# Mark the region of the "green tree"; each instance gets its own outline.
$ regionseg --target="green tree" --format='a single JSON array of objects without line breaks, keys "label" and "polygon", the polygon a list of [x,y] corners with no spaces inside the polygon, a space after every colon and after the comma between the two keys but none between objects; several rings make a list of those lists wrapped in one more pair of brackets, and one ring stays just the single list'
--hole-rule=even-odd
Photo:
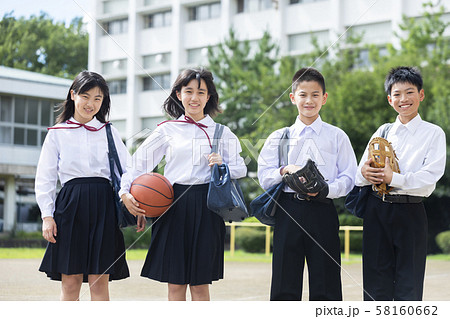
[{"label": "green tree", "polygon": [[0,58],[2,65],[15,68],[37,72],[67,78],[72,78],[81,71],[87,68],[88,58],[88,33],[84,31],[83,24],[81,17],[72,20],[68,28],[61,22],[54,22],[46,13],[41,13],[40,16],[31,16],[28,20],[22,17],[18,19],[12,17],[10,13],[6,13],[0,21]]}]

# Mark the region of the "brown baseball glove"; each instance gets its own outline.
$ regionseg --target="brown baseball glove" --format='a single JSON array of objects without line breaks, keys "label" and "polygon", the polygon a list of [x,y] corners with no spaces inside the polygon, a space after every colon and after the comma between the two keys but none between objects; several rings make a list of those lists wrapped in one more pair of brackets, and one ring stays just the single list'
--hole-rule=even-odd
[{"label": "brown baseball glove", "polygon": [[[388,156],[390,166],[393,172],[400,173],[400,171],[398,163],[398,159],[391,143],[385,139],[381,137],[375,137],[370,141],[369,146],[369,159],[372,158],[373,160],[371,166],[378,168],[385,168],[385,160]],[[377,190],[380,195],[387,194],[394,188],[384,183],[378,185],[374,185],[375,189]]]}]

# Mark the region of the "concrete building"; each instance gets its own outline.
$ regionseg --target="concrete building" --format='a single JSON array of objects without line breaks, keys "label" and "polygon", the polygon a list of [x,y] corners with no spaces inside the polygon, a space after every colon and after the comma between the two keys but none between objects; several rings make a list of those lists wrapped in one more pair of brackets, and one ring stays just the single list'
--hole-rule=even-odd
[{"label": "concrete building", "polygon": [[0,66],[0,231],[21,230],[34,230],[37,226],[36,221],[40,220],[40,213],[35,200],[34,191],[34,178],[42,144],[47,132],[47,127],[52,126],[54,122],[54,106],[64,100],[72,81],[37,73]]},{"label": "concrete building", "polygon": [[[173,82],[181,69],[207,64],[207,47],[217,45],[227,36],[230,28],[234,28],[240,39],[254,41],[260,39],[264,31],[268,30],[279,45],[281,55],[297,55],[311,50],[311,36],[315,36],[321,44],[333,44],[350,28],[359,33],[364,32],[363,43],[373,43],[383,49],[388,42],[398,45],[393,32],[400,32],[398,26],[403,16],[418,17],[423,13],[422,0],[379,0],[375,1],[351,0],[147,0],[97,0],[91,9],[91,15],[97,22],[90,32],[89,68],[103,74],[110,84],[112,95],[112,121],[129,143],[144,128],[153,129],[163,118],[161,106]],[[440,0],[441,4],[450,10],[450,0]],[[445,19],[450,22],[450,13],[446,12]],[[368,52],[362,52],[362,58],[368,57]]]}]

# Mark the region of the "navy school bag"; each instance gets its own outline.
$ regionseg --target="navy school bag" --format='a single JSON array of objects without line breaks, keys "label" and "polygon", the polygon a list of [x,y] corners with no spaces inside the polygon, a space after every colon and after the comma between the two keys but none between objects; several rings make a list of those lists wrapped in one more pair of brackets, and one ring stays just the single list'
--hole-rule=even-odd
[{"label": "navy school bag", "polygon": [[[122,228],[130,226],[133,226],[137,224],[137,218],[130,213],[122,202],[118,194],[120,187],[121,177],[123,172],[114,141],[111,130],[110,123],[105,126],[106,130],[108,143],[108,155],[110,167],[111,178],[111,182],[113,190],[113,196],[118,226]],[[114,166],[116,166],[119,175],[118,177],[115,171]]]},{"label": "navy school bag", "polygon": [[[262,223],[269,226],[275,226],[275,212],[278,205],[277,201],[286,183],[282,182],[281,183],[274,185],[253,200],[250,204],[250,208],[251,216],[255,217]],[[285,129],[281,138],[278,151],[279,153],[279,163],[280,167],[282,164],[287,165],[287,161],[289,148],[288,139],[288,134],[289,128],[285,128]]]},{"label": "navy school bag", "polygon": [[[345,201],[345,206],[348,211],[355,216],[363,219],[366,207],[366,202],[367,204],[368,197],[372,191],[372,185],[368,185],[364,186],[355,186],[347,195]],[[381,138],[386,138],[387,135],[393,124],[389,122],[383,129],[381,133]]]},{"label": "navy school bag", "polygon": [[[232,222],[233,221],[242,221],[249,216],[242,191],[237,180],[231,179],[230,172],[227,164],[224,163],[220,165],[216,164],[212,167],[207,199],[207,207],[214,212],[223,218],[224,221]],[[211,153],[217,153],[218,149],[218,142],[222,135],[224,127],[223,125],[216,123],[216,126],[213,140]]]}]

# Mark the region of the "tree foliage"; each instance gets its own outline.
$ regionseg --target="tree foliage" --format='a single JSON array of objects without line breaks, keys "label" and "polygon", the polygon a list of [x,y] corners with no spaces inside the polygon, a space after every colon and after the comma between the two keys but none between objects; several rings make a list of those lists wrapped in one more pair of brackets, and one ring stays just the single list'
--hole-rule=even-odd
[{"label": "tree foliage", "polygon": [[32,15],[28,20],[22,17],[17,19],[7,12],[0,21],[0,60],[2,65],[10,67],[67,78],[72,78],[81,71],[87,68],[88,60],[88,34],[84,31],[81,17],[72,19],[69,27],[66,27],[63,22],[55,22],[46,14],[41,12],[40,16]]}]

